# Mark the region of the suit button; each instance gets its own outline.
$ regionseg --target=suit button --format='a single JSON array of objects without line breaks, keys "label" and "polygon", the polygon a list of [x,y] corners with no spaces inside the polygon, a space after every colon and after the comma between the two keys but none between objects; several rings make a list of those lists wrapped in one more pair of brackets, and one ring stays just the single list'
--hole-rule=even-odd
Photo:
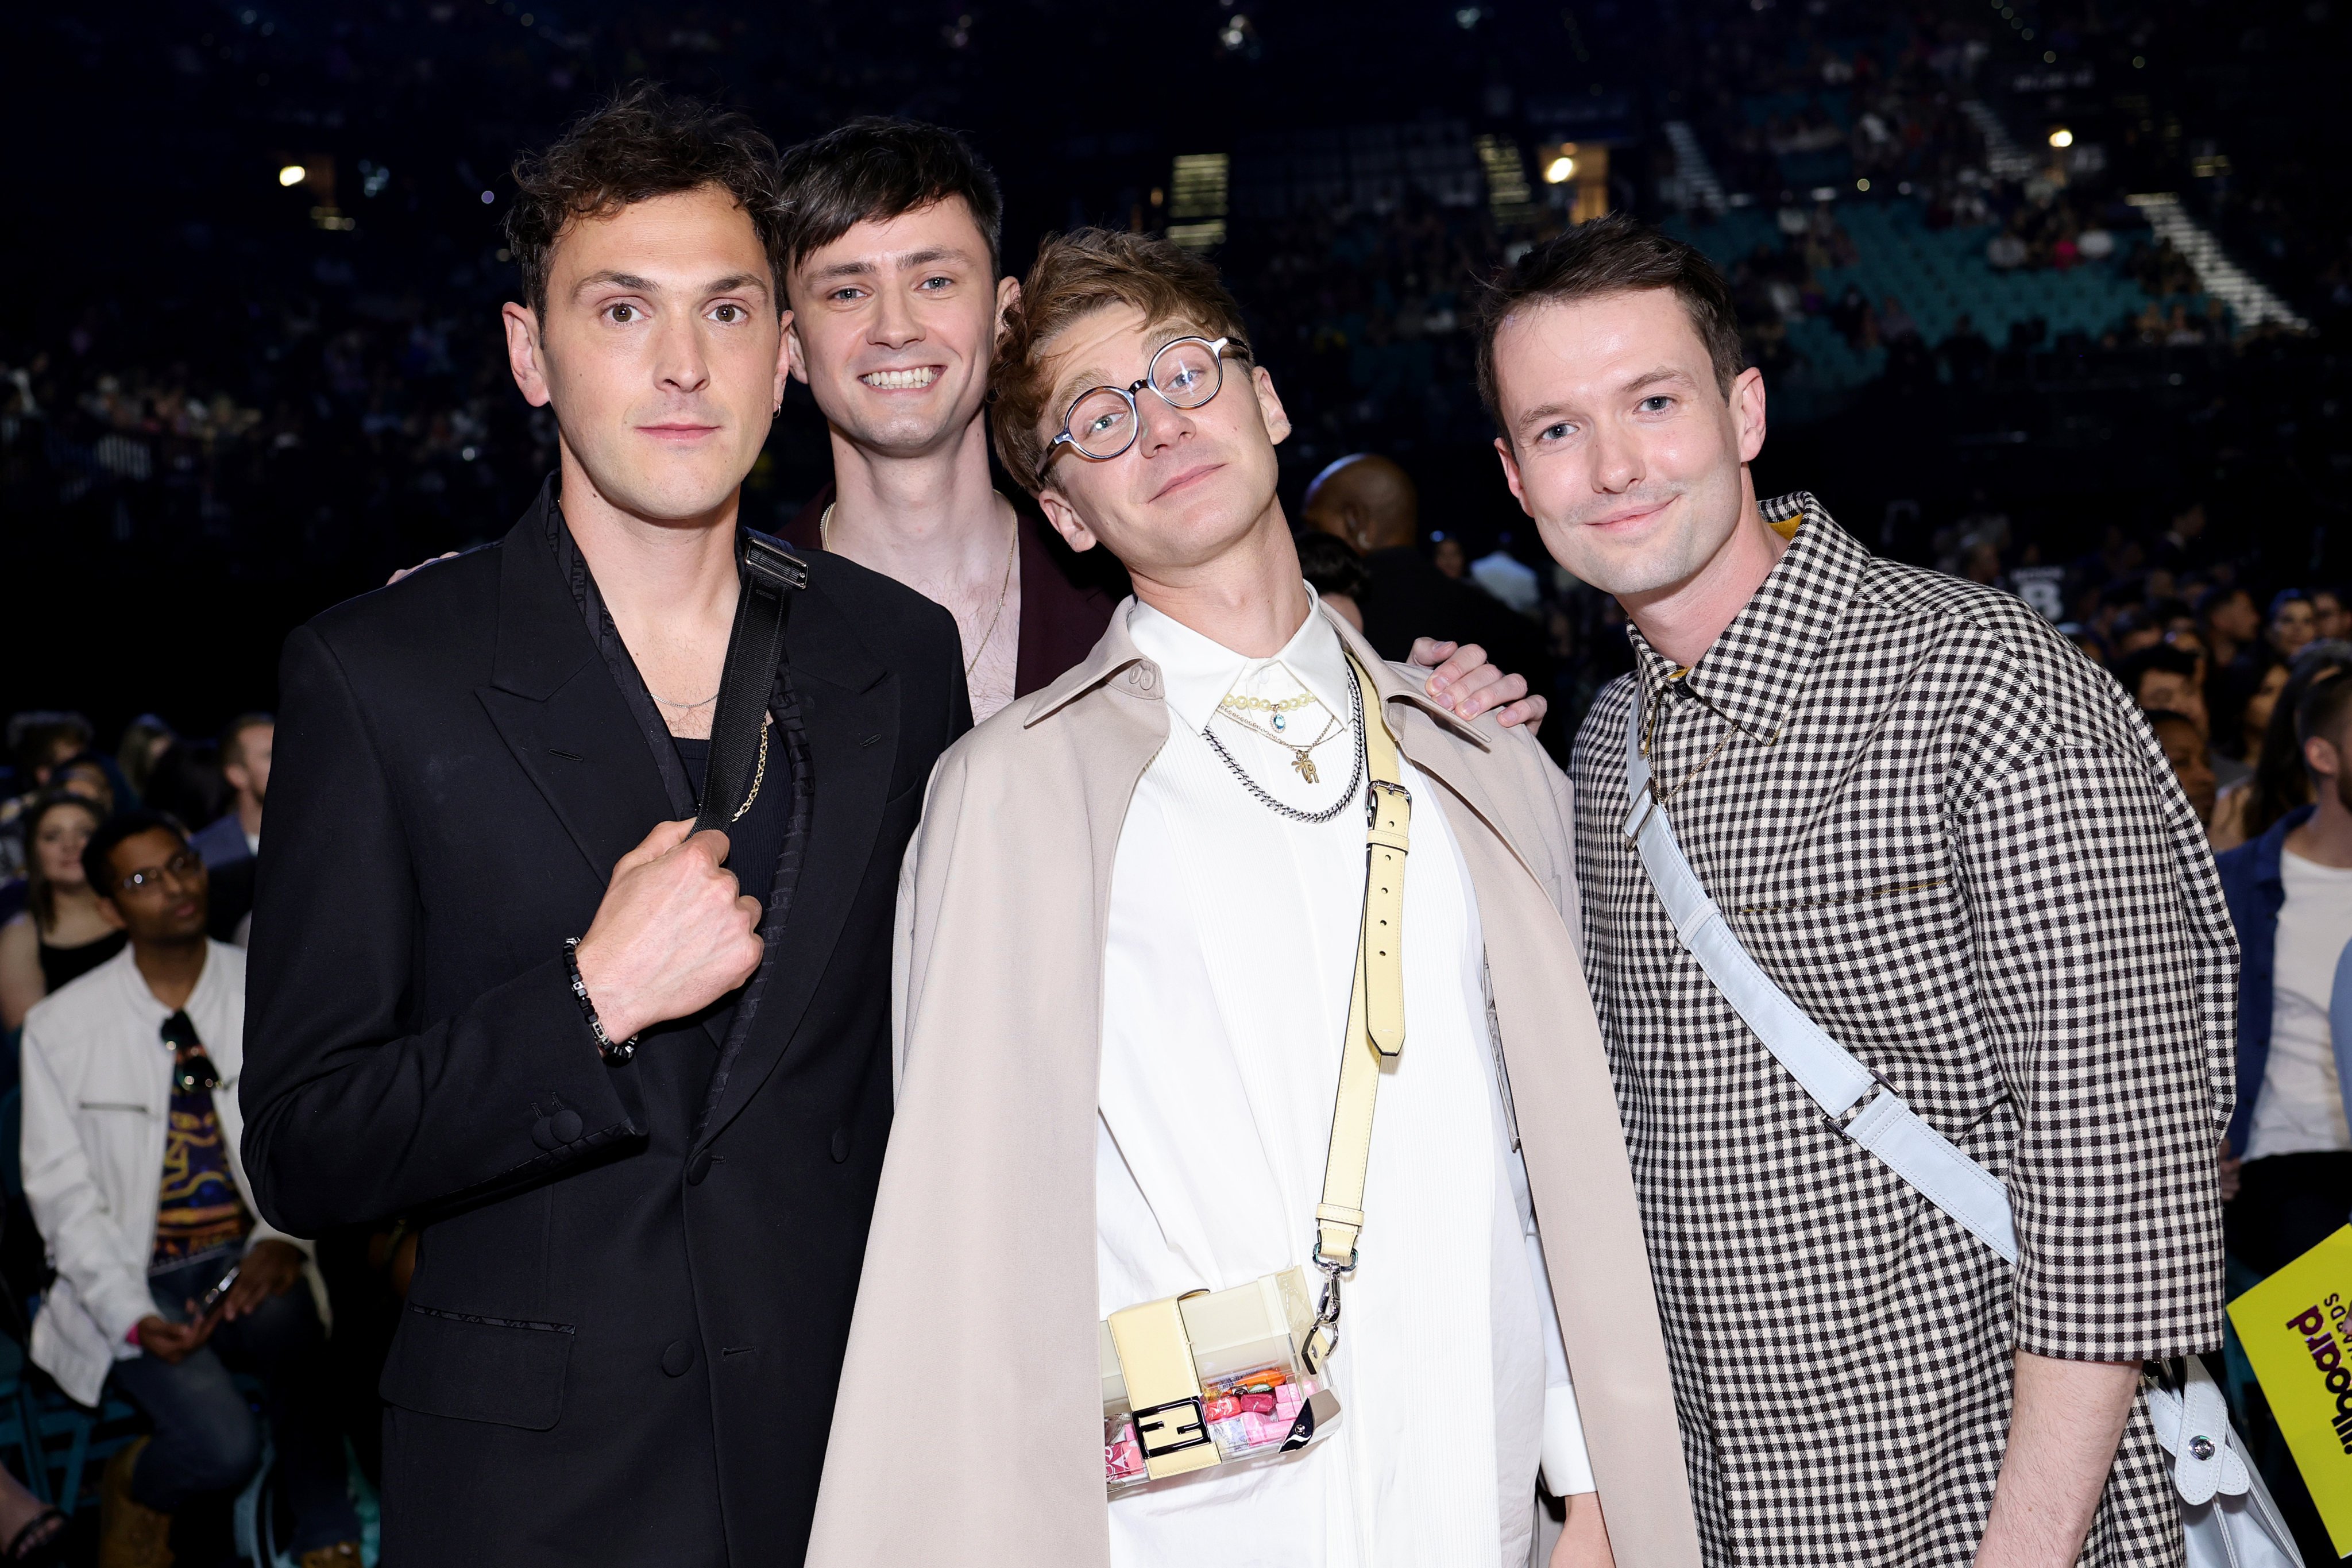
[{"label": "suit button", "polygon": [[561,1141],[556,1137],[552,1119],[541,1116],[531,1126],[531,1137],[535,1145],[544,1151],[551,1151],[561,1146]]},{"label": "suit button", "polygon": [[583,1129],[582,1118],[576,1110],[566,1109],[551,1118],[551,1130],[559,1145],[568,1145],[581,1139]]},{"label": "suit button", "polygon": [[674,1340],[665,1346],[661,1354],[660,1364],[665,1373],[674,1378],[682,1376],[692,1368],[696,1360],[696,1353],[691,1344],[684,1340]]},{"label": "suit button", "polygon": [[685,1178],[688,1185],[698,1186],[708,1175],[712,1157],[708,1149],[698,1151],[690,1157],[685,1171]]},{"label": "suit button", "polygon": [[830,1141],[830,1150],[833,1160],[836,1163],[846,1163],[851,1148],[851,1135],[846,1128],[835,1130]]}]

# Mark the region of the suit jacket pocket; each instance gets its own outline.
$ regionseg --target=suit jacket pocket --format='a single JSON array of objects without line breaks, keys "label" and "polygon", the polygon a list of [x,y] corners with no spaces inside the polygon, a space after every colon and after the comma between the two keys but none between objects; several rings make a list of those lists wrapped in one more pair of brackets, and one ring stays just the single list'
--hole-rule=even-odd
[{"label": "suit jacket pocket", "polygon": [[391,1405],[425,1414],[542,1431],[553,1427],[560,1417],[574,1335],[572,1325],[488,1317],[425,1307],[409,1303],[381,1377],[380,1394]]}]

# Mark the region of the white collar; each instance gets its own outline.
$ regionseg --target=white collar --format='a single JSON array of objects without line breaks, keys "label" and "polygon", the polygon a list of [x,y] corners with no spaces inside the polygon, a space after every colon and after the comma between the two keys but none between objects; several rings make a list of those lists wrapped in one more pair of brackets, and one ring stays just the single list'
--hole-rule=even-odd
[{"label": "white collar", "polygon": [[1304,621],[1283,648],[1272,658],[1255,658],[1234,651],[1138,599],[1133,601],[1128,614],[1128,630],[1138,649],[1159,667],[1166,685],[1165,700],[1172,711],[1196,732],[1204,729],[1227,694],[1256,695],[1259,683],[1278,687],[1286,696],[1295,679],[1343,721],[1349,710],[1350,677],[1343,644],[1320,608],[1319,598],[1308,584],[1309,605]]},{"label": "white collar", "polygon": [[[115,982],[125,1003],[142,1022],[158,1027],[173,1015],[154,994],[137,965],[135,948],[129,943],[105,966],[115,971]],[[183,1008],[193,1019],[200,1014],[210,1016],[220,988],[227,984],[226,966],[218,961],[219,943],[207,939],[205,945],[205,959],[197,981]]]}]

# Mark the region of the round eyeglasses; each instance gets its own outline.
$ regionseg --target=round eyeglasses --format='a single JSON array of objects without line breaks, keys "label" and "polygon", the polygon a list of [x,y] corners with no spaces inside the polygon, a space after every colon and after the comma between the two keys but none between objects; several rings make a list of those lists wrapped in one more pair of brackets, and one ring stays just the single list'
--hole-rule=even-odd
[{"label": "round eyeglasses", "polygon": [[1231,336],[1211,340],[1190,335],[1175,339],[1156,351],[1147,367],[1147,375],[1125,389],[1103,384],[1081,393],[1071,405],[1060,432],[1050,441],[1036,468],[1040,485],[1057,452],[1066,446],[1092,460],[1107,460],[1120,456],[1133,445],[1140,426],[1135,394],[1148,388],[1171,407],[1189,410],[1207,405],[1221,389],[1223,363],[1228,355],[1246,359],[1248,345]]}]

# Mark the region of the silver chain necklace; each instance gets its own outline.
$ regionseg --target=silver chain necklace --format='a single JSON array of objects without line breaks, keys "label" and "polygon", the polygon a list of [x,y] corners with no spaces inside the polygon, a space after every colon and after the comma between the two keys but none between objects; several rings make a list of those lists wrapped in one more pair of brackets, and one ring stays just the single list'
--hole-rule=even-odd
[{"label": "silver chain necklace", "polygon": [[1310,825],[1326,823],[1352,803],[1366,767],[1366,731],[1361,691],[1356,680],[1349,679],[1350,726],[1354,735],[1353,763],[1349,779],[1339,798],[1324,810],[1312,813],[1289,805],[1273,797],[1245,771],[1205,726],[1199,732],[1244,787],[1257,801],[1286,818]]}]

